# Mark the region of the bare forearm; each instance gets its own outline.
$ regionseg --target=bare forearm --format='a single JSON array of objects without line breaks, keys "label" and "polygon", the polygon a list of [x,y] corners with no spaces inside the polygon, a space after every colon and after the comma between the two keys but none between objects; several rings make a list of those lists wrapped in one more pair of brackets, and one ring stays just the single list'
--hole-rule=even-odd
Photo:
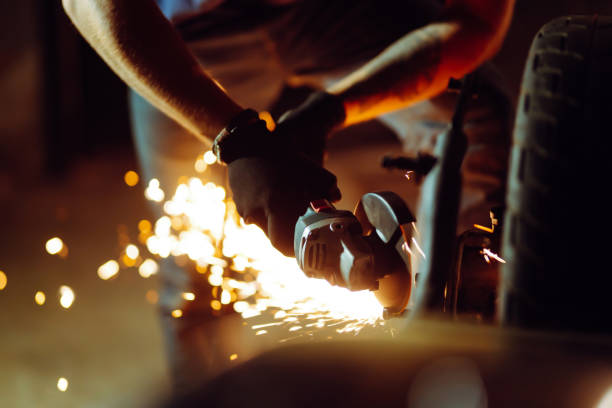
[{"label": "bare forearm", "polygon": [[105,61],[124,81],[158,108],[176,120],[194,134],[205,139],[213,138],[241,108],[228,97],[218,84],[208,77],[170,24],[151,0],[63,0],[64,8],[80,32]]},{"label": "bare forearm", "polygon": [[445,90],[451,77],[458,78],[470,72],[496,52],[504,37],[511,14],[512,1],[506,0],[508,10],[503,10],[492,25],[470,15],[462,14],[462,10],[450,12],[446,19],[428,25],[412,32],[398,40],[372,60],[332,87],[329,91],[340,96],[343,100],[346,112],[345,125],[357,123],[429,98]]}]

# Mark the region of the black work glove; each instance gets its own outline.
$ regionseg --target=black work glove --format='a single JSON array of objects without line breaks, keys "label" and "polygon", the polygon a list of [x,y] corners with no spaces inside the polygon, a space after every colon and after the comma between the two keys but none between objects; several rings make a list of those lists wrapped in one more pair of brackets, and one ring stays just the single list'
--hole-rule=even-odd
[{"label": "black work glove", "polygon": [[244,219],[246,223],[255,223],[264,230],[274,246],[285,255],[294,257],[293,234],[298,217],[305,212],[310,201],[324,198],[334,202],[340,199],[335,176],[298,152],[292,144],[271,134],[267,129],[264,122],[258,119],[255,111],[245,110],[231,121],[215,140],[213,150],[220,161],[228,165],[229,183],[238,212]]},{"label": "black work glove", "polygon": [[298,151],[317,164],[322,165],[327,137],[345,121],[345,110],[341,99],[337,96],[322,91],[313,93],[298,107],[283,114],[279,119],[274,135],[277,139],[286,140]]},{"label": "black work glove", "polygon": [[264,230],[275,248],[287,256],[294,256],[294,247],[293,242],[295,225],[299,216],[305,213],[310,201],[323,198],[333,201],[340,200],[340,192],[336,184],[336,176],[299,154],[286,152],[276,157],[248,157],[235,160],[228,165],[229,183],[238,212],[244,218],[246,223],[254,223]]}]

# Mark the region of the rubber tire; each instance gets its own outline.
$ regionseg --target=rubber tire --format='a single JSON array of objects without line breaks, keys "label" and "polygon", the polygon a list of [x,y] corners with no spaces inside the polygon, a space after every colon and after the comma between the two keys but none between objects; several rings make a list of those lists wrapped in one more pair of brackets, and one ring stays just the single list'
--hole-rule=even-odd
[{"label": "rubber tire", "polygon": [[611,173],[612,107],[612,17],[571,16],[556,19],[544,26],[534,39],[525,68],[514,131],[510,163],[502,255],[508,262],[502,267],[501,302],[501,317],[503,322],[521,327],[592,332],[612,332],[612,255],[610,219],[609,178]]}]

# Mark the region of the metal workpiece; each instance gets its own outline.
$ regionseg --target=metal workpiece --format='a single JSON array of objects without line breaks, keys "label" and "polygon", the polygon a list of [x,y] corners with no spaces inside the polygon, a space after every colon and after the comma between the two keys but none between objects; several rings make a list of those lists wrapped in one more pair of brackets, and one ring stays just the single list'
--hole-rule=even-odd
[{"label": "metal workpiece", "polygon": [[454,261],[454,254],[458,212],[462,179],[460,172],[460,168],[467,144],[466,137],[462,131],[450,129],[439,136],[436,147],[436,155],[439,159],[434,167],[423,183],[419,211],[419,222],[423,239],[421,245],[426,257],[418,259],[417,272],[425,283],[418,295],[418,307],[427,311],[445,312],[445,298],[448,290],[447,286]]},{"label": "metal workpiece", "polygon": [[423,313],[447,313],[449,304],[449,286],[456,255],[456,232],[462,182],[461,168],[467,147],[467,138],[462,128],[466,107],[471,95],[471,77],[467,76],[451,124],[447,130],[439,135],[434,151],[436,162],[422,184],[421,196],[418,213],[422,237],[421,244],[425,257],[417,258],[416,269],[421,281],[420,289],[417,294],[417,308]]}]

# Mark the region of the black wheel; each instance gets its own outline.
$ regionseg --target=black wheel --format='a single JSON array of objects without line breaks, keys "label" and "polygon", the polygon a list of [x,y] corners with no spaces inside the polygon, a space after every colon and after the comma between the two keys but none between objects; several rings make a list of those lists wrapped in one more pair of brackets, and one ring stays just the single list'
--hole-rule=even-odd
[{"label": "black wheel", "polygon": [[534,39],[525,68],[515,126],[510,165],[504,233],[503,255],[507,262],[502,271],[502,320],[508,324],[536,328],[605,332],[612,332],[612,247],[611,230],[612,202],[610,198],[612,170],[612,17],[571,16],[556,19],[544,26]]}]

